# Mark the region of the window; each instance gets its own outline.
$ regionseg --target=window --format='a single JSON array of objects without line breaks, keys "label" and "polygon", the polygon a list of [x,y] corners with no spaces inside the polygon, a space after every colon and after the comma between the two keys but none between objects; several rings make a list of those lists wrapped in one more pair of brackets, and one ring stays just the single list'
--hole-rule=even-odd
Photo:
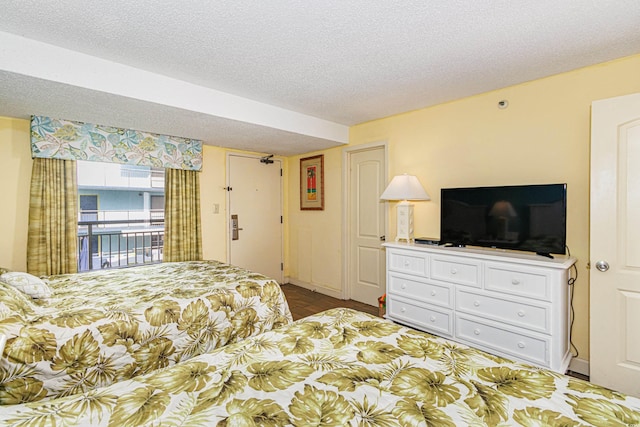
[{"label": "window", "polygon": [[78,161],[78,189],[80,210],[78,218],[78,238],[79,243],[78,270],[82,271],[118,267],[123,267],[162,261],[164,230],[164,169],[109,163]]}]

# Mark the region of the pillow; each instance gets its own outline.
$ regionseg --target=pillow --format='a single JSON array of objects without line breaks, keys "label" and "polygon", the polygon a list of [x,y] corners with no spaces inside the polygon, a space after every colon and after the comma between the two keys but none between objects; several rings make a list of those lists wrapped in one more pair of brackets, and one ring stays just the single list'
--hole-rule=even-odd
[{"label": "pillow", "polygon": [[21,272],[8,272],[0,275],[0,281],[1,281],[13,287],[35,299],[48,298],[51,296],[51,290],[46,283],[37,277],[27,273]]}]

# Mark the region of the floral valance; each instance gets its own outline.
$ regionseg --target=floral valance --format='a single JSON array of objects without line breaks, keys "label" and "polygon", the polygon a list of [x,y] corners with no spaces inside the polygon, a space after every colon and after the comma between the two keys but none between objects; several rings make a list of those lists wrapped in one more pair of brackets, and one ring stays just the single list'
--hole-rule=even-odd
[{"label": "floral valance", "polygon": [[132,130],[52,118],[41,116],[31,116],[31,143],[32,157],[53,158],[69,160],[83,160],[148,166],[200,171],[202,167],[202,142],[198,140],[156,134]]}]

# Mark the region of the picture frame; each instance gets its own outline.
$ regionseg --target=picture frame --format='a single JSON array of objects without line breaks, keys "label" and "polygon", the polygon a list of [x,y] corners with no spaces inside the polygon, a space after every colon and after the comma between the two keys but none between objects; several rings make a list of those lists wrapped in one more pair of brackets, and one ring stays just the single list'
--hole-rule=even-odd
[{"label": "picture frame", "polygon": [[317,155],[300,159],[300,210],[324,210],[324,155]]}]

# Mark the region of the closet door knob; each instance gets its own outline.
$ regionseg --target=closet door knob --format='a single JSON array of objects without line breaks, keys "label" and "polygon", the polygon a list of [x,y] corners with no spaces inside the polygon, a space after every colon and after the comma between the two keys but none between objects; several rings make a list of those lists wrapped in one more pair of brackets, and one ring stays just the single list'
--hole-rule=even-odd
[{"label": "closet door knob", "polygon": [[596,265],[596,269],[602,272],[604,272],[608,271],[610,267],[607,261],[602,260],[597,262],[596,261],[595,267]]}]

